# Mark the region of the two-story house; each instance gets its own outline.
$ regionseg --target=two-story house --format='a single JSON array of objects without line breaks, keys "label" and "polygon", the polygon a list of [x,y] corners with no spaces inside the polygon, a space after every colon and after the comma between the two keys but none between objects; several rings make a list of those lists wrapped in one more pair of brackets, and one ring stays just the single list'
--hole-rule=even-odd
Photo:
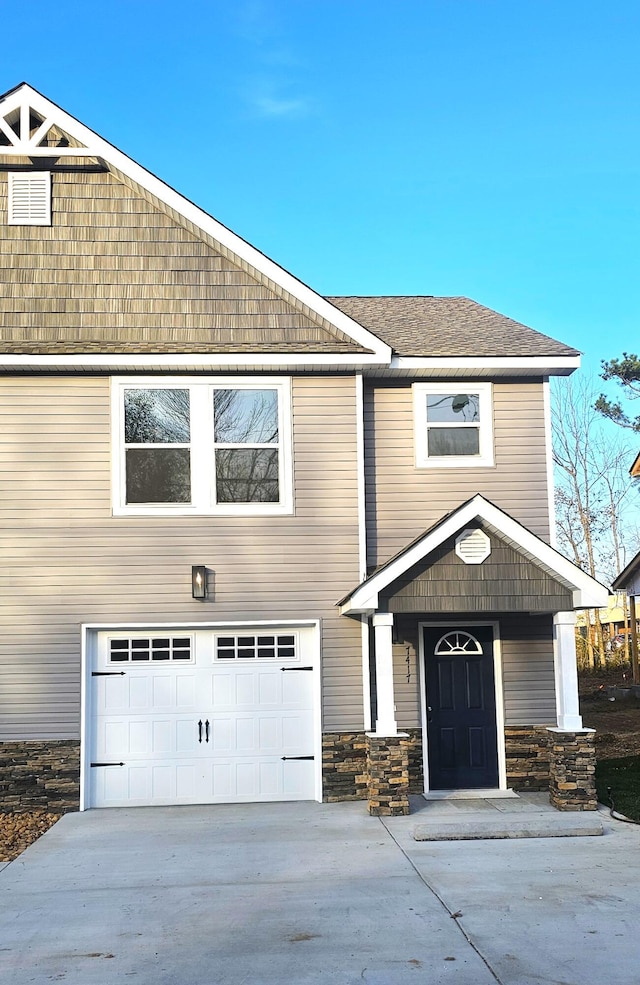
[{"label": "two-story house", "polygon": [[0,558],[0,800],[3,806],[93,807],[312,799],[367,798],[371,812],[405,812],[409,790],[435,797],[473,790],[551,789],[553,801],[566,808],[593,807],[591,734],[583,729],[578,707],[574,633],[575,609],[606,604],[606,591],[553,548],[548,377],[576,369],[578,352],[463,297],[321,297],[26,83],[0,97]]}]

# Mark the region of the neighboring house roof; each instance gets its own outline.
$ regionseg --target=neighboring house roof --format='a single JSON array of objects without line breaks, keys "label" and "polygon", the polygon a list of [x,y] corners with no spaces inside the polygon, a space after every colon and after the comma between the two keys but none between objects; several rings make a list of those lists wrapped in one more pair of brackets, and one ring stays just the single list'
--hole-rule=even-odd
[{"label": "neighboring house roof", "polygon": [[[23,83],[0,97],[0,156],[6,168],[67,170],[84,170],[87,197],[99,191],[104,198],[98,260],[109,259],[121,243],[124,259],[117,282],[109,279],[109,265],[85,262],[90,234],[75,242],[71,229],[79,220],[66,188],[60,195],[62,223],[50,227],[47,237],[13,224],[6,234],[16,261],[0,270],[0,369],[229,369],[236,370],[295,367],[358,368],[381,374],[433,377],[535,375],[572,372],[579,364],[579,352],[468,299],[420,297],[324,298],[27,84]],[[128,226],[115,207],[114,185],[130,198],[119,207],[136,219]],[[117,239],[118,222],[133,232],[131,236]]]},{"label": "neighboring house roof", "polygon": [[640,478],[640,453],[639,453],[633,463],[630,469],[630,474],[632,478]]},{"label": "neighboring house roof", "polygon": [[502,510],[478,494],[445,516],[377,570],[338,603],[342,614],[370,613],[378,608],[379,594],[453,535],[475,520],[483,521],[488,530],[492,530],[547,573],[573,592],[574,608],[602,607],[607,605],[609,590]]},{"label": "neighboring house roof", "polygon": [[617,577],[612,584],[613,589],[622,591],[631,589],[630,595],[640,593],[640,553],[638,553],[629,563]]},{"label": "neighboring house roof", "polygon": [[399,355],[433,357],[458,355],[463,356],[575,356],[580,352],[466,297],[404,296],[327,297],[326,299],[381,338]]}]

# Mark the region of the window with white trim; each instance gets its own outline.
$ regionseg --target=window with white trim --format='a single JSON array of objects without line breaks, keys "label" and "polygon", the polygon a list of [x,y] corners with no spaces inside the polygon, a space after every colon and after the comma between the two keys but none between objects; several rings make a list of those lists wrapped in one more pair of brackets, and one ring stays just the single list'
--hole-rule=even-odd
[{"label": "window with white trim", "polygon": [[291,479],[290,390],[289,380],[220,380],[194,381],[174,378],[169,381],[114,381],[114,512],[121,514],[260,514],[291,513],[292,501]]},{"label": "window with white trim", "polygon": [[35,172],[8,172],[8,225],[51,225],[51,174],[45,170]]},{"label": "window with white trim", "polygon": [[491,383],[466,383],[460,387],[455,383],[417,383],[413,385],[414,395],[414,406],[416,467],[469,467],[493,465],[493,439]]}]

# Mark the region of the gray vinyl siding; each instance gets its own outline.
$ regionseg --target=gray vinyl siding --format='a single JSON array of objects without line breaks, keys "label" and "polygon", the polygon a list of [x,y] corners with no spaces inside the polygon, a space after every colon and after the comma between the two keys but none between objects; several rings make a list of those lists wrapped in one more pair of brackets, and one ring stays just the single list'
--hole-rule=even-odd
[{"label": "gray vinyl siding", "polygon": [[[556,725],[556,715],[553,651],[553,628],[551,616],[527,616],[523,614],[516,617],[499,617],[499,626],[502,666],[505,725]],[[397,720],[401,728],[421,727],[419,650],[417,620],[404,616],[398,621],[403,643],[394,646],[394,679]],[[462,620],[456,620],[458,625],[463,625]]]},{"label": "gray vinyl siding", "polygon": [[415,468],[413,398],[411,385],[380,385],[370,388],[366,394],[365,414],[368,539],[368,564],[373,567],[385,562],[436,521],[479,492],[540,537],[549,540],[549,525],[543,387],[540,381],[515,380],[493,384],[493,397],[495,465],[491,467],[457,468]]},{"label": "gray vinyl siding", "polygon": [[[326,731],[363,728],[360,623],[339,616],[334,603],[358,582],[358,540],[354,378],[345,377],[295,378],[292,385],[295,507],[294,516],[258,517],[112,517],[111,508],[110,380],[106,378],[47,377],[0,379],[0,522],[2,526],[0,587],[0,739],[78,738],[80,722],[80,623],[169,622],[314,618],[322,619],[323,669],[323,726]],[[191,599],[191,564],[206,564],[213,572],[214,598],[203,603]]]},{"label": "gray vinyl siding", "polygon": [[501,627],[502,639],[503,678],[506,725],[550,725],[555,726],[557,722],[553,651],[553,624],[551,615],[527,618],[519,616],[502,620]]}]

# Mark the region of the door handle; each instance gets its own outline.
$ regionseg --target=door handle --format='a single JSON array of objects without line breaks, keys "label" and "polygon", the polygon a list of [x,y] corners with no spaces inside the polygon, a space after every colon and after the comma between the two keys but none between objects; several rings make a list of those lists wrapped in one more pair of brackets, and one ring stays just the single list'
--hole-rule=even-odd
[{"label": "door handle", "polygon": [[202,744],[202,728],[203,724],[201,719],[198,723],[198,733],[199,737],[198,741]]},{"label": "door handle", "polygon": [[205,723],[205,739],[207,743],[209,742],[210,730],[210,724],[208,718]]},{"label": "door handle", "polygon": [[431,722],[432,721],[432,717],[430,713],[432,712],[432,708],[433,707],[429,706],[427,708],[428,715],[427,713],[427,722]]}]

